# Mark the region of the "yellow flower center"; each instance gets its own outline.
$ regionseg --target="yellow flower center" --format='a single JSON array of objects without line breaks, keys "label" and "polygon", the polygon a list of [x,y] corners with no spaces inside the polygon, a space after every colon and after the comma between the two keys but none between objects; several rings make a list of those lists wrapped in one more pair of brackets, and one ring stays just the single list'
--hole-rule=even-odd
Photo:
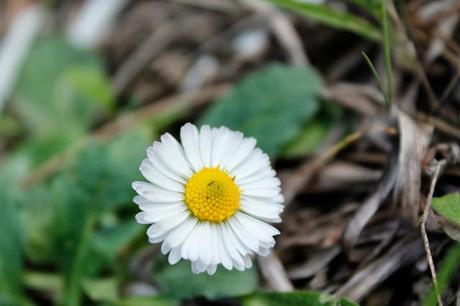
[{"label": "yellow flower center", "polygon": [[208,221],[218,223],[225,221],[233,215],[240,207],[240,190],[231,177],[225,172],[217,168],[204,168],[196,173],[190,178],[185,187],[185,201],[192,214],[201,221]]}]

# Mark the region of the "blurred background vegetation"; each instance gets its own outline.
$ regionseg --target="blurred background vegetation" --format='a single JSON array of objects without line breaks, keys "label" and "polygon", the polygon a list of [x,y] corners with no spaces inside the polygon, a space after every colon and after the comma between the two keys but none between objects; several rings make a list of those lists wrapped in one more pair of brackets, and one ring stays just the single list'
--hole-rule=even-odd
[{"label": "blurred background vegetation", "polygon": [[[460,158],[444,146],[460,139],[459,1],[399,1],[363,0],[335,1],[257,0],[131,0],[65,0],[59,1],[5,0],[0,2],[0,287],[0,305],[101,305],[140,306],[218,305],[267,306],[328,305],[436,305],[436,298],[416,222],[406,215],[421,215],[418,200],[427,198],[432,174],[424,170],[436,156],[453,164],[438,182],[436,196],[459,191]],[[219,270],[215,276],[192,275],[188,262],[169,266],[156,245],[148,245],[144,226],[135,223],[136,206],[132,204],[131,182],[141,179],[138,168],[147,147],[166,130],[176,135],[181,125],[189,121],[198,124],[224,125],[258,138],[258,146],[270,155],[281,176],[288,206],[275,252],[246,272]],[[460,301],[459,280],[460,250],[442,231],[457,239],[460,216],[458,197],[432,204],[442,216],[431,216],[430,238],[442,296],[447,304]],[[374,195],[378,204],[368,217],[356,216]],[[418,199],[407,205],[401,193],[416,193]],[[364,220],[360,229],[348,236],[357,220]],[[409,178],[403,182],[385,178],[396,176]],[[408,163],[415,160],[416,175]]]}]

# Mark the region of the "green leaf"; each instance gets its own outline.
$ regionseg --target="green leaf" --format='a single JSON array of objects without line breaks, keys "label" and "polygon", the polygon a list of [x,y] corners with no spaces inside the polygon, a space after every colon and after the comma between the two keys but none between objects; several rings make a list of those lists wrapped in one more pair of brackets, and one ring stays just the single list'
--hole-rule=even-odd
[{"label": "green leaf", "polygon": [[[448,287],[451,282],[455,276],[457,271],[460,266],[460,243],[456,243],[452,246],[451,246],[447,253],[439,265],[438,272],[438,286],[441,296]],[[422,305],[426,306],[437,306],[437,300],[435,288],[431,287],[430,291],[426,295]]]},{"label": "green leaf", "polygon": [[108,144],[93,143],[83,150],[68,168],[66,173],[69,178],[73,180],[72,184],[84,189],[86,193],[91,195],[93,203],[91,205],[101,211],[105,211],[113,209],[130,202],[134,194],[130,186],[133,181],[140,178],[140,174],[138,168],[145,154],[146,149],[150,143],[151,137],[149,131],[142,129],[136,129],[128,133],[123,134],[115,138]]},{"label": "green leaf", "polygon": [[57,297],[62,291],[62,279],[60,275],[56,274],[49,273],[35,272],[25,271],[23,278],[23,282],[26,287],[31,288],[35,290],[44,291]]},{"label": "green leaf", "polygon": [[83,287],[86,293],[92,301],[117,301],[119,298],[119,291],[118,289],[119,285],[117,279],[113,278],[107,278],[105,279],[85,279],[83,282]]},{"label": "green leaf", "polygon": [[114,264],[116,258],[122,250],[124,248],[130,244],[134,239],[144,233],[144,228],[131,220],[130,221],[115,224],[109,227],[105,227],[93,234],[91,241],[91,248],[90,252],[93,254],[91,257],[94,263],[99,260],[102,266],[106,267]]},{"label": "green leaf", "polygon": [[164,297],[160,296],[155,296],[151,297],[132,297],[121,300],[111,303],[109,303],[109,305],[114,306],[178,306],[180,305],[179,301]]},{"label": "green leaf", "polygon": [[2,113],[1,115],[0,113],[0,137],[4,138],[5,137],[11,137],[20,135],[22,128],[17,119],[13,116],[9,114]]},{"label": "green leaf", "polygon": [[300,132],[303,125],[315,115],[318,109],[317,97],[321,84],[320,78],[315,71],[310,68],[305,70],[277,64],[273,64],[249,75],[239,82],[230,93],[210,107],[200,120],[200,124],[208,124],[214,126],[224,125],[230,128],[241,131],[247,136],[252,136],[257,139],[259,147],[272,157],[277,156],[285,145]]},{"label": "green leaf", "polygon": [[80,305],[81,297],[81,288],[82,284],[81,281],[90,266],[90,253],[88,252],[90,245],[89,241],[95,227],[96,219],[94,212],[88,212],[84,217],[82,224],[80,235],[75,235],[76,242],[71,249],[74,253],[66,259],[70,265],[64,268],[66,274],[64,292],[65,303],[70,306],[75,306]]},{"label": "green leaf", "polygon": [[460,193],[451,193],[441,197],[433,198],[432,203],[433,208],[436,212],[455,225],[460,227]]},{"label": "green leaf", "polygon": [[321,146],[328,133],[334,128],[342,113],[342,109],[337,104],[326,101],[322,101],[321,108],[318,115],[312,121],[308,122],[302,130],[289,144],[285,149],[283,153],[283,157],[291,158],[302,157],[316,152]]},{"label": "green leaf", "polygon": [[108,109],[113,106],[114,97],[109,80],[103,70],[98,66],[90,65],[86,67],[70,67],[65,73],[64,77],[71,85],[75,91],[77,93],[82,95],[84,99],[95,102]]},{"label": "green leaf", "polygon": [[21,217],[22,223],[27,225],[23,230],[25,252],[28,259],[32,262],[40,264],[49,264],[56,260],[56,250],[54,249],[52,236],[53,230],[53,206],[51,205],[49,188],[41,185],[36,187],[24,194],[23,199],[24,206],[21,211]]},{"label": "green leaf", "polygon": [[358,304],[342,298],[340,298],[319,292],[307,291],[296,291],[298,292],[282,293],[256,293],[242,298],[242,305],[245,306],[298,306],[302,305],[309,306],[357,306]]},{"label": "green leaf", "polygon": [[100,110],[111,104],[111,92],[109,82],[103,71],[102,66],[96,54],[89,51],[74,48],[63,39],[52,37],[40,41],[33,46],[18,80],[18,85],[13,96],[16,100],[13,105],[24,123],[34,135],[40,134],[44,135],[60,133],[64,130],[84,132],[90,126],[97,114],[96,110]]},{"label": "green leaf", "polygon": [[242,272],[234,270],[230,271],[222,268],[218,268],[217,272],[212,276],[205,273],[197,274],[192,274],[190,263],[182,261],[175,265],[171,266],[162,257],[158,262],[154,270],[154,278],[158,283],[163,293],[174,298],[190,298],[199,296],[203,296],[212,299],[223,297],[229,297],[247,294],[254,291],[257,287],[257,274],[254,268]]},{"label": "green leaf", "polygon": [[314,120],[309,122],[305,127],[286,148],[286,149],[283,153],[283,157],[289,158],[293,158],[302,157],[314,153],[318,148],[321,144],[327,134],[330,127],[326,124],[319,120]]},{"label": "green leaf", "polygon": [[294,0],[269,0],[273,3],[281,7],[292,10],[307,17],[330,26],[343,30],[350,31],[374,41],[379,41],[381,38],[381,34],[378,28],[377,28],[366,20],[360,17],[330,7],[324,4],[318,4],[301,2]]},{"label": "green leaf", "polygon": [[14,303],[19,300],[21,293],[22,261],[21,228],[18,212],[17,199],[14,192],[15,188],[9,184],[6,178],[0,177],[0,204],[1,208],[0,217],[0,301],[7,301]]},{"label": "green leaf", "polygon": [[108,227],[102,227],[98,232],[96,227],[103,215],[122,205],[131,204],[131,200],[134,194],[130,187],[132,181],[139,177],[138,167],[149,142],[149,133],[143,130],[135,130],[118,137],[108,144],[93,142],[78,155],[60,175],[56,176],[51,185],[51,202],[55,208],[54,226],[55,246],[56,251],[60,258],[61,268],[64,275],[64,300],[69,305],[78,305],[81,299],[82,279],[90,275],[96,274],[104,267],[109,268],[118,252],[136,236],[140,227],[129,226],[118,230]]}]

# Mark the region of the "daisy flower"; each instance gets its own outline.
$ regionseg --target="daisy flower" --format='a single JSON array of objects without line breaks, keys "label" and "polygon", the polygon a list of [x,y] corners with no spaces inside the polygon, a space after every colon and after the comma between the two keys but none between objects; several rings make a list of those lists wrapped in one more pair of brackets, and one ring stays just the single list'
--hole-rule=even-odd
[{"label": "daisy flower", "polygon": [[273,236],[280,232],[268,223],[282,222],[279,216],[283,209],[283,196],[281,195],[280,182],[270,164],[268,156],[259,149],[254,138],[245,138],[242,133],[230,130],[226,127],[214,128],[205,125],[199,130],[193,124],[187,123],[180,129],[180,143],[168,133],[161,135],[161,142],[155,142],[147,150],[147,157],[141,162],[140,171],[148,182],[134,182],[132,186],[138,195],[133,200],[142,211],[136,215],[137,222],[143,224],[151,224],[146,232],[150,243],[162,242],[161,250],[164,255],[169,253],[168,260],[171,265],[183,259],[190,261],[193,273],[203,273],[214,274],[219,264],[230,270],[234,268],[242,271],[252,266],[251,254],[267,255],[275,243]]}]

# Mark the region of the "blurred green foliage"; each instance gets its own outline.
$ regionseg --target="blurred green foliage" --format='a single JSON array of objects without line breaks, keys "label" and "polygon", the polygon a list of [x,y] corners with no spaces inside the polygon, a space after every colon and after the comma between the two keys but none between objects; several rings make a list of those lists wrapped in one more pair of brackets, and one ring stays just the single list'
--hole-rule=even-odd
[{"label": "blurred green foliage", "polygon": [[460,193],[451,193],[441,197],[437,197],[432,199],[432,205],[434,210],[456,226],[460,227]]},{"label": "blurred green foliage", "polygon": [[9,191],[10,188],[14,188],[5,177],[0,177],[0,201],[1,205],[0,222],[0,304],[7,304],[16,302],[20,294],[20,286],[22,274],[22,263],[21,228],[19,221],[18,209],[16,203],[15,194]]},{"label": "blurred green foliage", "polygon": [[235,270],[230,271],[223,268],[219,267],[215,274],[211,276],[206,274],[202,274],[196,275],[191,272],[190,263],[182,261],[174,266],[169,266],[166,260],[163,259],[158,261],[154,274],[155,279],[159,282],[161,289],[169,296],[176,298],[191,298],[195,296],[203,296],[212,299],[230,296],[237,296],[247,294],[253,292],[258,286],[257,273],[255,267],[242,272]]},{"label": "blurred green foliage", "polygon": [[109,83],[98,57],[90,51],[76,49],[60,38],[49,38],[38,42],[32,50],[30,55],[25,64],[16,89],[14,106],[31,132],[35,134],[40,134],[72,132],[83,132],[87,130],[101,110],[110,108],[113,100]]}]

